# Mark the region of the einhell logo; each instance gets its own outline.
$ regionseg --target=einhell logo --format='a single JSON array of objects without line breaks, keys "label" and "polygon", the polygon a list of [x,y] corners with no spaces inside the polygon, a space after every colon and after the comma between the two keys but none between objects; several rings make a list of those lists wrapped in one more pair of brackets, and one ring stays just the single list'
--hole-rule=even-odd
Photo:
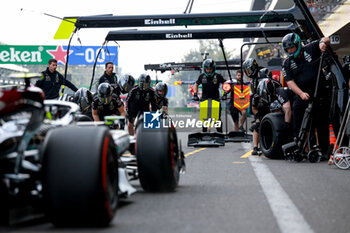
[{"label": "einhell logo", "polygon": [[165,38],[170,39],[183,39],[192,38],[192,33],[174,33],[172,34],[165,34]]},{"label": "einhell logo", "polygon": [[175,19],[163,19],[165,20],[161,19],[145,19],[144,22],[145,25],[152,25],[167,24],[175,24]]}]

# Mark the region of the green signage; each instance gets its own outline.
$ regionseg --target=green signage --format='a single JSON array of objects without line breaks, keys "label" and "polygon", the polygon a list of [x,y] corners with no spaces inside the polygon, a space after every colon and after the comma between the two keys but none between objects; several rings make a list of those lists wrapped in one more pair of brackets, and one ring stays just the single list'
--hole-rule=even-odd
[{"label": "green signage", "polygon": [[49,59],[53,58],[53,57],[50,53],[50,51],[55,51],[57,47],[58,46],[42,46],[34,45],[36,46],[15,45],[17,46],[11,45],[0,45],[0,64],[35,64],[46,65]]}]

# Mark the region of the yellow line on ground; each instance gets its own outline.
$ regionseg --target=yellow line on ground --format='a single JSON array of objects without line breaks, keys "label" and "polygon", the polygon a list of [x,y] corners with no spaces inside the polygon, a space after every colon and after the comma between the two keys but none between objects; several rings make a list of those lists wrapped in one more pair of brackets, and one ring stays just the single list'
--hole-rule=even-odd
[{"label": "yellow line on ground", "polygon": [[184,157],[188,157],[190,155],[197,153],[206,149],[208,148],[201,148],[196,150],[195,150],[184,155]]},{"label": "yellow line on ground", "polygon": [[244,164],[246,162],[231,162],[234,164]]},{"label": "yellow line on ground", "polygon": [[240,157],[241,158],[248,158],[251,154],[253,150],[251,150],[249,151]]}]

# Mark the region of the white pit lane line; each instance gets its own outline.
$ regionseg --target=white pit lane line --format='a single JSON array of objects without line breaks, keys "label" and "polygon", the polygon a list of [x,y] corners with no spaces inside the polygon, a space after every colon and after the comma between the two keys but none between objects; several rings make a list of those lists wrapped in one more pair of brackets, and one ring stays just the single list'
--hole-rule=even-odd
[{"label": "white pit lane line", "polygon": [[249,156],[249,159],[253,167],[255,173],[271,208],[281,232],[284,233],[294,233],[299,232],[308,233],[312,233],[314,232],[303,216],[288,195],[283,189],[270,170],[264,162],[262,158],[253,156]]}]

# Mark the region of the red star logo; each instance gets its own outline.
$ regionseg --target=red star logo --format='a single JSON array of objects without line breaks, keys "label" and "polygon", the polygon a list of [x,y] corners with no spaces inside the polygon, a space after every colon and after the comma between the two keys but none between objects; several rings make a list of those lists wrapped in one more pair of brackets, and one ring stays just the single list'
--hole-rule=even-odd
[{"label": "red star logo", "polygon": [[[47,52],[57,60],[58,64],[62,64],[65,65],[66,61],[67,51],[65,50],[63,50],[62,46],[57,46],[56,50],[47,50]],[[70,54],[74,51],[70,50],[69,54]]]}]

